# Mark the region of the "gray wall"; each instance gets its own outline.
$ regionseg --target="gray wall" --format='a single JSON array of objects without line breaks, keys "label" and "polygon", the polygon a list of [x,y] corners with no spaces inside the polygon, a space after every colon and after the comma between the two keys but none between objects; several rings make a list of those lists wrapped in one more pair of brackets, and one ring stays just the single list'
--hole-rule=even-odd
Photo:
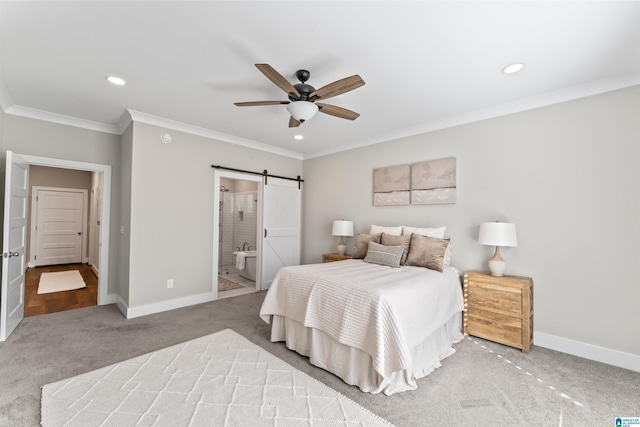
[{"label": "gray wall", "polygon": [[[219,261],[214,256],[213,228],[214,200],[214,169],[210,166],[215,165],[260,172],[266,169],[273,174],[287,176],[302,175],[302,161],[177,131],[169,130],[174,142],[167,144],[161,142],[160,135],[165,129],[134,121],[133,128],[131,163],[131,181],[129,293],[129,308],[212,292],[213,264]],[[167,289],[167,279],[174,279],[174,288]]]},{"label": "gray wall", "polygon": [[[476,243],[480,222],[497,220],[515,222],[518,235],[518,247],[501,249],[508,273],[534,277],[534,328],[536,332],[640,356],[640,340],[635,339],[640,321],[639,301],[640,253],[640,169],[637,165],[640,154],[640,86],[520,113],[307,160],[304,164],[305,189],[303,227],[303,259],[305,263],[320,262],[322,252],[334,252],[337,241],[331,234],[331,221],[342,218],[354,221],[356,232],[367,232],[370,225],[446,226],[453,243],[453,264],[463,270],[484,268],[494,249]],[[457,162],[458,203],[451,205],[372,207],[372,170],[378,167],[441,158],[455,155]]]},{"label": "gray wall", "polygon": [[22,154],[36,156],[108,165],[112,165],[112,196],[110,213],[112,224],[110,235],[109,272],[108,293],[117,293],[118,264],[117,260],[118,246],[118,229],[115,225],[119,223],[120,197],[120,136],[8,114],[4,114],[4,122],[2,130],[2,147],[0,163],[4,172],[7,150]]}]

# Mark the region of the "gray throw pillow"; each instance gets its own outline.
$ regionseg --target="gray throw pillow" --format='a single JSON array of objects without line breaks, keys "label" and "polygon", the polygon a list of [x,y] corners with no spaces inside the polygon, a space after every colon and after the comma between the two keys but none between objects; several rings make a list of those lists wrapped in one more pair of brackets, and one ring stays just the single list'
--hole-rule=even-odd
[{"label": "gray throw pillow", "polygon": [[404,252],[400,261],[400,265],[405,265],[407,256],[409,252],[411,239],[411,235],[391,235],[383,232],[380,244],[387,246],[404,246]]},{"label": "gray throw pillow", "polygon": [[363,233],[357,235],[356,239],[351,255],[351,259],[363,259],[367,255],[368,245],[370,241],[377,243],[380,243],[381,234],[361,234]]},{"label": "gray throw pillow", "polygon": [[402,256],[404,252],[404,246],[386,246],[369,241],[367,254],[363,261],[373,263],[394,267],[399,267]]},{"label": "gray throw pillow", "polygon": [[406,265],[423,267],[441,272],[443,271],[444,260],[446,251],[449,244],[449,238],[435,238],[416,234],[412,234],[409,253],[406,261]]}]

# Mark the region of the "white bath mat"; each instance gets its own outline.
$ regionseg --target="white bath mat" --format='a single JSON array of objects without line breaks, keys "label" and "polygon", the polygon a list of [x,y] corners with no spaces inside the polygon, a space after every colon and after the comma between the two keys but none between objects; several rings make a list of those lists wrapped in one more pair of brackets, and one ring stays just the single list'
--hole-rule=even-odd
[{"label": "white bath mat", "polygon": [[38,287],[38,294],[42,294],[63,291],[85,288],[86,285],[79,271],[77,270],[70,270],[72,271],[54,272],[48,272],[42,273],[40,279]]},{"label": "white bath mat", "polygon": [[42,390],[42,426],[182,426],[274,426],[393,427],[389,423],[348,398],[288,364],[230,329],[169,347],[74,377],[44,386]]}]

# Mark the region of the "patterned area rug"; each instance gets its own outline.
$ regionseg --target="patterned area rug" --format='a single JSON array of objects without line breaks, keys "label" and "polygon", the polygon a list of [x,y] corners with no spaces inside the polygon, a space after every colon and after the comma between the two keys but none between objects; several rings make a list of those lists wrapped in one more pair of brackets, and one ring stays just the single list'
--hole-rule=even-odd
[{"label": "patterned area rug", "polygon": [[86,288],[86,285],[83,278],[78,270],[69,270],[71,271],[53,272],[42,272],[38,284],[38,289],[37,293],[41,294]]},{"label": "patterned area rug", "polygon": [[224,278],[219,276],[218,279],[218,290],[219,292],[231,290],[236,289],[243,288],[243,286]]},{"label": "patterned area rug", "polygon": [[160,426],[321,426],[392,426],[387,421],[375,415],[346,397],[284,362],[230,329],[226,330],[140,356],[123,362],[44,386],[42,390],[42,425],[46,427],[67,425]]}]

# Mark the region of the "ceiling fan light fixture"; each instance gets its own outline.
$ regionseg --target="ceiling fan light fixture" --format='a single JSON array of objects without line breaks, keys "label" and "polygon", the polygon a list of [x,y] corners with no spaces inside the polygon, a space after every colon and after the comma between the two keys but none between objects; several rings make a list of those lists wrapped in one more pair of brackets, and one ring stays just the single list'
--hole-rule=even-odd
[{"label": "ceiling fan light fixture", "polygon": [[301,100],[292,102],[287,105],[287,109],[293,118],[301,122],[311,119],[319,109],[317,105],[312,102]]}]

